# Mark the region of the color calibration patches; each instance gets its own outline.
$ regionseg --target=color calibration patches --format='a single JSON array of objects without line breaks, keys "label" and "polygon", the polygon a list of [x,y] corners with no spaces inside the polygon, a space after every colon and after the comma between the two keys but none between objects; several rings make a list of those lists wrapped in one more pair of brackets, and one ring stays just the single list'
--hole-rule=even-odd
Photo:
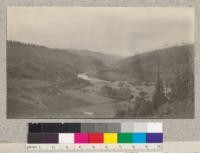
[{"label": "color calibration patches", "polygon": [[93,143],[100,144],[104,143],[105,144],[128,143],[163,143],[163,132],[162,123],[62,123],[41,123],[35,124],[29,123],[28,143],[48,143],[71,144],[84,144]]}]

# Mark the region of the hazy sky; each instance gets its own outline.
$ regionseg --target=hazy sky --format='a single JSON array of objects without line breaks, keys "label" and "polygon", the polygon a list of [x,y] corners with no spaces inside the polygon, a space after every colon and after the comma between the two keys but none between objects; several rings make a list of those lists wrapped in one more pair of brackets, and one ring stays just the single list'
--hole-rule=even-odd
[{"label": "hazy sky", "polygon": [[185,8],[177,7],[122,7],[111,8],[99,7],[87,8],[75,7],[9,7],[7,10],[7,36],[9,40],[16,40],[24,42],[30,42],[47,46],[47,47],[66,48],[85,49],[97,51],[105,53],[118,54],[118,55],[127,56],[142,52],[167,44],[171,45],[183,42],[194,43],[194,9],[189,7]]}]

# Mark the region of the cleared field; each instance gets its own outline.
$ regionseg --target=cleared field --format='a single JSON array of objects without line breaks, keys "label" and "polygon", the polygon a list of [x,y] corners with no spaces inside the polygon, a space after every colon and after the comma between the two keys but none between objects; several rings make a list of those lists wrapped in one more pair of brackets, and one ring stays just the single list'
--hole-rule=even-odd
[{"label": "cleared field", "polygon": [[101,96],[96,93],[82,92],[84,91],[78,90],[64,90],[65,93],[69,95],[77,98],[88,102],[93,105],[98,104],[106,103],[110,103],[113,102],[113,99]]}]

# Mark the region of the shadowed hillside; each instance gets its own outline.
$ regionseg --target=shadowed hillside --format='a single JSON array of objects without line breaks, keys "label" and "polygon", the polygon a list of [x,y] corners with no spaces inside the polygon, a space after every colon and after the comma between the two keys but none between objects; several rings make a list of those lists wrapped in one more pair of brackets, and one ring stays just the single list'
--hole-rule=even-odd
[{"label": "shadowed hillside", "polygon": [[176,71],[181,70],[186,71],[188,74],[193,73],[194,69],[193,68],[194,63],[193,57],[194,59],[194,46],[192,45],[185,45],[183,46],[171,47],[158,50],[146,53],[144,53],[127,58],[123,59],[120,61],[116,63],[117,71],[128,74],[142,81],[155,81],[156,77],[155,77],[157,69],[157,65],[159,64],[161,71],[161,75],[163,75],[163,77],[170,77],[168,78],[174,77]]},{"label": "shadowed hillside", "polygon": [[147,116],[155,118],[190,118],[194,117],[194,45],[185,45],[179,46],[166,48],[146,53],[141,54],[128,58],[122,60],[117,63],[116,70],[117,72],[130,75],[138,80],[147,84],[155,84],[155,90],[152,99],[149,103],[145,98],[145,94],[142,95],[135,100],[134,107],[131,111],[132,113],[128,115],[144,118],[144,116]]},{"label": "shadowed hillside", "polygon": [[121,59],[117,56],[107,55],[100,53],[89,51],[68,49],[64,50],[60,49],[52,49],[42,46],[12,41],[7,41],[7,117],[10,118],[101,118],[179,118],[190,118],[194,117],[194,45],[186,45],[166,48],[136,55],[131,57]]},{"label": "shadowed hillside", "polygon": [[[156,80],[156,76],[157,68],[158,64],[159,64],[161,71],[161,75],[167,79],[171,79],[175,77],[177,71],[184,71],[184,73],[189,73],[186,75],[192,75],[194,70],[194,46],[192,45],[185,45],[183,46],[182,46],[166,48],[145,53],[143,53],[116,61],[115,63],[110,66],[112,67],[108,67],[94,74],[89,74],[92,76],[107,80],[114,80],[118,79],[125,80],[129,80],[136,79],[142,81],[151,82],[155,82]],[[123,77],[118,77],[121,76]]]},{"label": "shadowed hillside", "polygon": [[[20,59],[25,60],[40,60],[44,61],[45,60],[49,61],[49,63],[54,62],[56,62],[68,65],[69,66],[80,71],[87,71],[92,70],[99,67],[103,66],[103,63],[99,60],[95,58],[90,56],[80,55],[74,54],[66,50],[56,49],[51,49],[43,46],[39,46],[32,44],[24,44],[24,43],[8,41],[7,44],[7,51],[8,49],[7,56],[8,60],[10,60],[10,61],[14,59],[16,60]],[[9,62],[8,62],[9,64],[11,63]]]},{"label": "shadowed hillside", "polygon": [[[147,117],[154,118],[190,118],[194,117],[194,45],[184,45],[182,46],[178,46],[161,49],[145,53],[140,54],[117,61],[117,62],[110,67],[108,67],[95,73],[89,73],[90,76],[99,78],[105,80],[110,80],[114,82],[117,80],[122,82],[123,81],[134,82],[133,85],[143,87],[139,95],[134,97],[129,104],[126,104],[126,106],[119,108],[117,115],[119,117],[130,117],[143,118]],[[149,95],[150,90],[144,91],[149,86],[153,86],[156,88],[151,90],[153,91],[153,95]],[[114,89],[110,89],[105,92],[112,97],[118,92],[109,92]]]},{"label": "shadowed hillside", "polygon": [[[20,42],[7,41],[7,77],[8,105],[8,117],[17,116],[23,117],[21,113],[26,117],[30,116],[34,118],[33,114],[36,115],[34,112],[36,112],[44,118],[43,113],[48,115],[47,110],[48,110],[47,106],[42,102],[49,96],[55,96],[59,94],[62,94],[61,89],[71,88],[70,89],[76,88],[80,89],[88,85],[90,83],[88,82],[77,78],[77,74],[83,72],[97,69],[103,66],[102,62],[95,58],[87,56],[74,54],[65,50],[53,49],[48,48],[31,44],[20,43]],[[60,104],[65,99],[71,99],[71,103],[64,103],[61,107],[72,105],[77,106],[79,102],[81,107],[81,102],[84,104],[82,100],[74,98],[66,94],[62,100],[62,96],[60,96]],[[25,112],[20,112],[21,108],[25,110]],[[58,101],[54,99],[54,102]]]}]

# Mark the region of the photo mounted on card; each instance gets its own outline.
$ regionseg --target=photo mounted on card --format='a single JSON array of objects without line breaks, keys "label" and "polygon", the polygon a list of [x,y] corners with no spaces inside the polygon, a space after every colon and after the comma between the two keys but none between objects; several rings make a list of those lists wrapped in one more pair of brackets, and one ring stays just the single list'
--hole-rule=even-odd
[{"label": "photo mounted on card", "polygon": [[194,23],[194,7],[7,7],[7,118],[19,119],[32,118],[124,118],[142,118],[149,119],[153,118],[162,119],[181,119],[194,118]]}]

